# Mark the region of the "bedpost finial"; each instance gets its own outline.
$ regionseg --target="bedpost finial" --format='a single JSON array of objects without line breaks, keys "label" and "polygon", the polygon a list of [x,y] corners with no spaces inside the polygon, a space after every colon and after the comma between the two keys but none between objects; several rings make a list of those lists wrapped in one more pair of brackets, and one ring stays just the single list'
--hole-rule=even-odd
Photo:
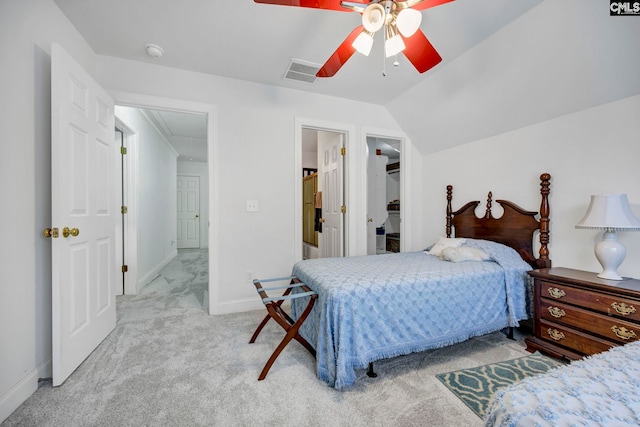
[{"label": "bedpost finial", "polygon": [[487,200],[485,215],[485,218],[491,218],[492,200],[492,193],[491,191],[488,193]]}]

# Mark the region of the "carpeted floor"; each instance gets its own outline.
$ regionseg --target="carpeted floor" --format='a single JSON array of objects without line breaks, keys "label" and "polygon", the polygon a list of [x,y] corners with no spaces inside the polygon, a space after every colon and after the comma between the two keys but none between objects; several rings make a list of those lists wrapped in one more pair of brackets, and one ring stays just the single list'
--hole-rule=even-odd
[{"label": "carpeted floor", "polygon": [[138,295],[119,297],[117,327],[62,386],[54,388],[47,381],[4,422],[2,426],[327,426],[482,426],[483,422],[436,378],[436,374],[527,356],[520,334],[517,341],[508,340],[500,331],[449,347],[377,362],[375,366],[379,378],[369,379],[363,369],[354,388],[340,393],[316,379],[313,358],[303,347],[294,342],[287,347],[276,361],[265,380],[257,382],[257,376],[283,335],[282,329],[271,321],[254,344],[247,344],[255,328],[265,314],[264,310],[217,316],[206,315],[202,305],[206,299],[206,253],[198,251],[180,251],[179,256],[149,285]]}]

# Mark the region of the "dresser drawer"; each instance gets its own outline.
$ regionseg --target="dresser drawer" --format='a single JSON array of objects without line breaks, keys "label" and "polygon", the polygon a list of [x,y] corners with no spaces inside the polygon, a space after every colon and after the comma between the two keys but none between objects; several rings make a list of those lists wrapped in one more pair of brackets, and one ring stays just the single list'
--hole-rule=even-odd
[{"label": "dresser drawer", "polygon": [[586,310],[545,298],[541,298],[539,305],[539,311],[540,318],[550,321],[560,325],[566,325],[576,329],[588,330],[590,334],[594,334],[613,341],[623,344],[640,339],[640,325],[620,319]]},{"label": "dresser drawer", "polygon": [[539,283],[539,295],[543,298],[547,298],[593,310],[604,314],[639,322],[640,322],[640,301],[615,296],[572,287],[556,283],[540,280]]},{"label": "dresser drawer", "polygon": [[585,355],[593,355],[610,349],[616,345],[606,340],[595,337],[565,326],[543,320],[539,320],[538,325],[539,330],[535,332],[538,337],[555,345],[560,345],[576,351]]}]

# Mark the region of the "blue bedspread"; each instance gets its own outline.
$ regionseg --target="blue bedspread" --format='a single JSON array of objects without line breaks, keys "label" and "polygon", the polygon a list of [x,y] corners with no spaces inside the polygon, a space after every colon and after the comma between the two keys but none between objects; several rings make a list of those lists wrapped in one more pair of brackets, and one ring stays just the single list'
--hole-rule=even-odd
[{"label": "blue bedspread", "polygon": [[636,341],[578,361],[537,376],[527,378],[497,392],[487,409],[485,422],[487,427],[506,427],[529,426],[547,427],[570,426],[587,426],[628,427],[640,425],[640,341]]},{"label": "blue bedspread", "polygon": [[[355,257],[303,260],[294,266],[293,274],[318,293],[319,297],[313,310],[299,331],[316,348],[317,376],[339,390],[352,385],[356,378],[355,370],[364,368],[373,361],[445,346],[511,326],[518,326],[518,321],[529,317],[527,306],[527,271],[532,268],[512,249],[496,243],[480,240],[468,240],[466,245],[483,249],[495,261],[451,263],[422,252],[417,252]],[[307,303],[306,298],[293,300],[292,312],[295,319]]]}]

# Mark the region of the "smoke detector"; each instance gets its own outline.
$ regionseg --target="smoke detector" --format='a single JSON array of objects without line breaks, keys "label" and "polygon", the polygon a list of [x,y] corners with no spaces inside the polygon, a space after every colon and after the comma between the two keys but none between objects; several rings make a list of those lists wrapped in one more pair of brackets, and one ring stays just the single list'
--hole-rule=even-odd
[{"label": "smoke detector", "polygon": [[157,45],[149,43],[145,45],[145,49],[147,54],[153,58],[157,58],[161,57],[164,53],[164,49],[161,47]]}]

